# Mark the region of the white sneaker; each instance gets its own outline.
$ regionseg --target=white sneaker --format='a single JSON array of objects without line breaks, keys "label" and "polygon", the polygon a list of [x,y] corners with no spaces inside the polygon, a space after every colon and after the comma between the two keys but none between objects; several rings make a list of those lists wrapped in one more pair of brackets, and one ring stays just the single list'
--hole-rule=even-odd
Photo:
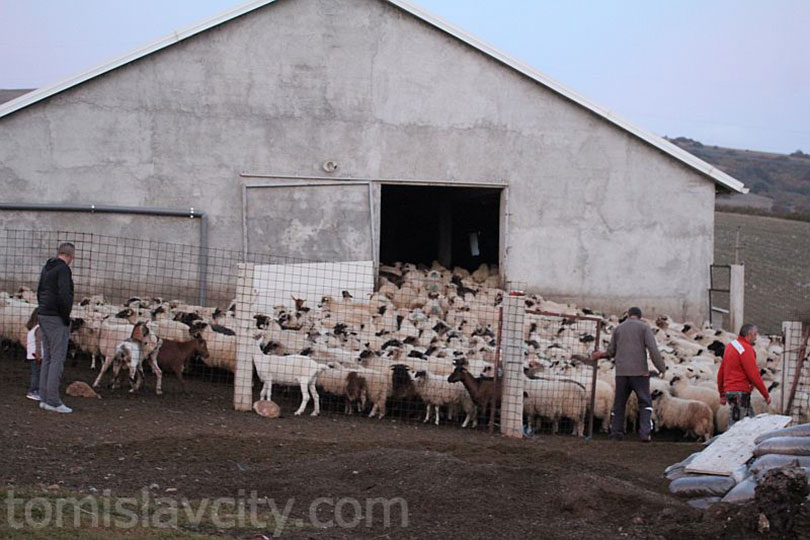
[{"label": "white sneaker", "polygon": [[36,392],[28,392],[26,396],[29,399],[36,401],[41,401],[41,399],[40,395]]},{"label": "white sneaker", "polygon": [[53,411],[60,413],[65,413],[65,414],[73,412],[71,408],[63,404],[61,404],[61,405],[55,408],[53,408]]},{"label": "white sneaker", "polygon": [[49,411],[55,411],[56,409],[55,407],[51,406],[46,403],[41,401],[39,404],[40,408]]}]

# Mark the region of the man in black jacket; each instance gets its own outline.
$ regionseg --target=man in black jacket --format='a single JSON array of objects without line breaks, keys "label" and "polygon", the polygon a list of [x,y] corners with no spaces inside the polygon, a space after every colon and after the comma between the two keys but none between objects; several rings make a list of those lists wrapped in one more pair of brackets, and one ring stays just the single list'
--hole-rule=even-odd
[{"label": "man in black jacket", "polygon": [[57,257],[48,260],[42,270],[37,291],[39,311],[39,322],[42,333],[42,360],[40,376],[40,407],[46,410],[63,413],[71,413],[72,409],[62,403],[59,390],[63,368],[68,348],[70,325],[70,314],[72,309],[74,288],[70,266],[75,256],[75,246],[71,243],[63,243],[58,248]]}]

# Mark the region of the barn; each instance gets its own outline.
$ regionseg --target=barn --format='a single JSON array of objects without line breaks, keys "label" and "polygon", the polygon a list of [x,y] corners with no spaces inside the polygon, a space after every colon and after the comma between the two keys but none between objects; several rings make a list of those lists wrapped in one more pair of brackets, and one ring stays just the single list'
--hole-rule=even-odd
[{"label": "barn", "polygon": [[[440,262],[447,266],[497,265],[502,279],[555,299],[617,312],[632,304],[682,319],[705,319],[712,256],[715,193],[746,191],[742,183],[440,19],[403,0],[257,0],[144,47],[110,63],[0,105],[0,179],[4,208],[0,213],[3,228],[102,232],[114,236],[237,249],[244,255],[269,253],[309,261]],[[200,237],[195,224],[159,212],[87,213],[42,211],[31,204],[192,210],[207,217],[207,236]]]}]

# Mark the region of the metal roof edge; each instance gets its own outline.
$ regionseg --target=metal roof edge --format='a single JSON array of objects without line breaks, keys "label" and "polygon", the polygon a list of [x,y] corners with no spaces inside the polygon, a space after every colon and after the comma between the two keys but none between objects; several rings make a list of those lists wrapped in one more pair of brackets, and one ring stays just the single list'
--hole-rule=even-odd
[{"label": "metal roof edge", "polygon": [[0,119],[8,115],[75,86],[160,50],[259,8],[272,3],[277,0],[251,0],[212,17],[158,39],[105,63],[72,76],[67,77],[52,85],[35,90],[0,105]]}]

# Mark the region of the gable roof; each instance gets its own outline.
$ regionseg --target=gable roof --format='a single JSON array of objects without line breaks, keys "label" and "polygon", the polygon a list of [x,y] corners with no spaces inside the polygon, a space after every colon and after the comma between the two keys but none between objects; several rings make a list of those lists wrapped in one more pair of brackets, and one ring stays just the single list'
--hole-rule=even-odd
[{"label": "gable roof", "polygon": [[[457,39],[475,48],[499,62],[515,70],[630,133],[713,180],[716,184],[734,192],[745,193],[749,191],[743,183],[664,139],[639,127],[618,115],[600,106],[568,87],[545,75],[534,68],[502,52],[446,21],[405,0],[381,0],[397,7]],[[115,69],[271,3],[277,0],[252,0],[192,26],[150,43],[110,62],[65,79],[51,86],[38,89],[5,103],[0,104],[0,118]]]}]

